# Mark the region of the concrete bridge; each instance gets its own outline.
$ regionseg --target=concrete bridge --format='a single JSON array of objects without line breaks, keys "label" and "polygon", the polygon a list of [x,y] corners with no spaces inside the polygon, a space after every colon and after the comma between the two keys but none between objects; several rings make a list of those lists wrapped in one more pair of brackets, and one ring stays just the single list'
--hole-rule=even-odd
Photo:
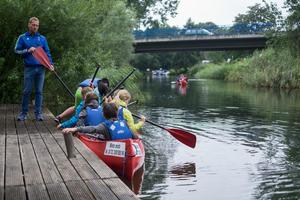
[{"label": "concrete bridge", "polygon": [[158,38],[144,39],[135,39],[134,44],[135,53],[150,53],[159,52],[182,51],[209,51],[232,50],[250,50],[261,49],[266,47],[267,37],[261,34],[245,34],[241,35],[210,35],[198,36],[200,35],[190,36],[170,37],[162,38],[156,37]]}]

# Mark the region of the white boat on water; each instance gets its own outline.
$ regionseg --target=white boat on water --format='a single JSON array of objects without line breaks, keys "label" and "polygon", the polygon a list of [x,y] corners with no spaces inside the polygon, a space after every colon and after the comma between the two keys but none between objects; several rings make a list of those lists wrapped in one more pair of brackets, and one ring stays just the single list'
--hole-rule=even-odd
[{"label": "white boat on water", "polygon": [[161,68],[158,70],[152,70],[152,75],[159,76],[167,76],[170,72],[168,70],[164,70]]}]

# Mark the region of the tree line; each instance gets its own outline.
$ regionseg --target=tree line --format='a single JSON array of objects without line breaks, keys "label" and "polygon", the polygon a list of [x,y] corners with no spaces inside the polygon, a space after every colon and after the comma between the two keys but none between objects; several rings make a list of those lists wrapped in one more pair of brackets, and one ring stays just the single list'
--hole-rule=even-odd
[{"label": "tree line", "polygon": [[[129,61],[132,57],[133,47],[132,48],[133,39],[132,30],[137,27],[143,25],[149,26],[166,21],[167,16],[174,15],[178,4],[178,0],[116,0],[112,1],[108,0],[94,0],[90,1],[82,0],[46,0],[42,1],[26,0],[22,1],[16,0],[2,0],[0,3],[0,73],[1,89],[0,102],[20,102],[22,90],[23,71],[22,58],[14,54],[14,46],[19,35],[27,31],[28,18],[35,16],[40,19],[40,25],[39,32],[47,37],[56,70],[74,92],[78,83],[83,79],[91,77],[97,65],[101,65],[105,70],[100,70],[99,77],[104,75],[111,76],[112,84],[122,78],[129,69]],[[65,94],[64,90],[50,73],[47,73],[45,87],[46,98],[54,102],[58,102]],[[158,18],[154,19],[149,15],[153,13],[158,13]],[[117,70],[120,68],[124,68],[124,70]]]}]

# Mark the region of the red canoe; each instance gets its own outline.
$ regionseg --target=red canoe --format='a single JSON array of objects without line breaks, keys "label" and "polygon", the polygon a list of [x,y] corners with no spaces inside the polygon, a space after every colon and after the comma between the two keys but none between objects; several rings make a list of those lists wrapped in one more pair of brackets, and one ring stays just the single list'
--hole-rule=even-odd
[{"label": "red canoe", "polygon": [[131,180],[135,172],[144,164],[145,152],[143,144],[141,139],[130,139],[122,140],[104,141],[91,138],[83,135],[78,135],[79,139],[90,149],[102,160],[115,172],[120,176],[122,176],[129,180]]}]

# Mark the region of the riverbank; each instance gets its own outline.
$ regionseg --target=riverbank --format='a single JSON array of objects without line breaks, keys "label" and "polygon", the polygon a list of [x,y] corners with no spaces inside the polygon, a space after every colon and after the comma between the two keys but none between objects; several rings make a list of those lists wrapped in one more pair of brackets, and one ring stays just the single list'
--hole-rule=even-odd
[{"label": "riverbank", "polygon": [[270,48],[261,51],[257,51],[250,57],[229,63],[207,64],[198,64],[193,67],[189,70],[189,74],[194,74],[195,78],[204,78],[225,80],[229,81],[238,82],[244,85],[259,87],[282,88],[286,88],[291,89],[296,88],[300,88],[300,59],[294,58],[290,53],[288,49],[277,49]]}]

